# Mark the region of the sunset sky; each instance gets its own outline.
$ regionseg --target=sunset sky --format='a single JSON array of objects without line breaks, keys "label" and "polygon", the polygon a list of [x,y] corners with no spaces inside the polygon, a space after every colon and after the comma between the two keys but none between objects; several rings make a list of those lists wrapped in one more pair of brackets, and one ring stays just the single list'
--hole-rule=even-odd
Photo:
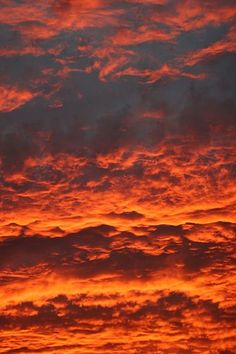
[{"label": "sunset sky", "polygon": [[236,134],[236,0],[0,0],[0,354],[37,354],[232,354],[236,352]]}]

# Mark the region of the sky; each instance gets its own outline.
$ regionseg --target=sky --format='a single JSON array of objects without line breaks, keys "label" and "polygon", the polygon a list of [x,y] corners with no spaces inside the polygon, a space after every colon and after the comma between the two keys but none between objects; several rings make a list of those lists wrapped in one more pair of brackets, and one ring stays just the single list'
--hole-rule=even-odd
[{"label": "sky", "polygon": [[229,354],[236,353],[236,269],[235,265],[236,207],[236,65],[236,2],[231,0],[0,0],[0,354],[28,353],[79,354]]}]

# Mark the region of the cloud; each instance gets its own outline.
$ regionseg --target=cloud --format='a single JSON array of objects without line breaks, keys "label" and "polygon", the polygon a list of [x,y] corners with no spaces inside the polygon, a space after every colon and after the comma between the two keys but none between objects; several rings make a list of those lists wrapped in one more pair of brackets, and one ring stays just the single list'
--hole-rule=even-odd
[{"label": "cloud", "polygon": [[105,0],[31,1],[2,0],[0,16],[0,78],[0,321],[0,353],[62,353],[73,354],[122,353],[139,354],[235,353],[234,329],[235,301],[234,253],[235,249],[235,134],[235,2],[214,0],[201,3],[189,0],[127,0],[123,1]]},{"label": "cloud", "polygon": [[1,100],[0,103],[0,111],[3,112],[10,112],[16,109],[17,109],[25,104],[30,101],[38,95],[37,93],[29,92],[31,91],[22,90],[12,87],[7,87],[1,86],[0,89]]},{"label": "cloud", "polygon": [[108,217],[112,219],[115,218],[127,220],[135,220],[139,219],[143,217],[143,215],[135,211],[129,211],[131,212],[115,213],[114,212],[107,215]]},{"label": "cloud", "polygon": [[[141,333],[137,332],[133,344],[137,347],[141,347],[146,346],[147,350],[153,350],[156,346],[160,346],[163,340],[172,337],[172,341],[162,348],[166,352],[172,348],[179,348],[181,353],[184,347],[186,351],[189,349],[183,336],[183,332],[187,339],[192,341],[191,344],[192,351],[196,350],[195,344],[197,343],[204,349],[206,342],[213,351],[218,340],[210,339],[207,334],[214,332],[223,335],[219,326],[215,327],[215,323],[224,323],[229,315],[226,310],[220,309],[217,303],[209,301],[203,301],[197,297],[189,297],[180,292],[159,293],[156,300],[139,303],[132,303],[122,302],[118,303],[113,306],[104,306],[85,305],[78,303],[76,299],[72,299],[64,298],[65,302],[60,302],[60,306],[56,308],[55,304],[49,302],[39,306],[29,303],[23,303],[16,307],[9,307],[7,311],[23,311],[27,311],[25,315],[18,317],[19,315],[9,316],[8,320],[14,321],[19,328],[26,330],[33,326],[45,325],[49,326],[53,336],[55,329],[73,327],[76,322],[80,329],[73,334],[83,342],[83,335],[92,336],[95,338],[102,332],[105,340],[93,345],[90,350],[95,351],[101,349],[106,352],[116,348],[123,350],[129,348],[125,340],[125,336],[121,335],[118,341],[116,340],[109,342],[109,337],[106,339],[106,330],[109,334],[113,333],[113,329],[122,333],[123,330],[130,331],[130,321],[132,321],[132,331],[140,329],[152,330],[156,336],[149,342],[140,340]],[[30,346],[28,351],[51,351],[56,349],[60,352],[66,349],[83,350],[83,346],[74,344],[71,340],[66,346],[49,344],[37,349]],[[229,336],[220,338],[225,344],[225,349],[233,340],[232,334],[233,322],[228,326]],[[208,327],[205,331],[205,335],[202,335],[202,326],[198,323],[199,313],[201,313],[201,318],[208,321]],[[27,352],[26,348],[18,347],[20,353],[23,349]],[[87,329],[86,322],[90,324],[90,330]],[[148,318],[149,325],[144,326]],[[92,322],[99,318],[99,323]],[[189,323],[190,315],[193,321]],[[35,314],[31,314],[32,310]],[[167,333],[164,329],[168,329]],[[108,342],[104,341],[108,338]]]}]

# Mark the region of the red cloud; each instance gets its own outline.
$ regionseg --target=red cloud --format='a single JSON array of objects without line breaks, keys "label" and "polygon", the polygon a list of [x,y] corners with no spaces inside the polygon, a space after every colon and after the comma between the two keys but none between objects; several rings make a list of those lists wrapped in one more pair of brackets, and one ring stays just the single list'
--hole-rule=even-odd
[{"label": "red cloud", "polygon": [[235,352],[235,330],[233,321],[235,313],[235,265],[234,261],[236,221],[235,152],[236,129],[235,120],[235,22],[236,9],[234,1],[150,0],[50,0],[32,1],[0,0],[1,49],[0,126],[0,344],[2,354],[21,353],[96,354],[100,353],[135,354],[172,354],[198,353],[231,354]]},{"label": "red cloud", "polygon": [[27,90],[23,89],[22,90],[16,87],[0,86],[0,111],[3,112],[10,112],[17,109],[25,104],[35,98],[38,94]]}]

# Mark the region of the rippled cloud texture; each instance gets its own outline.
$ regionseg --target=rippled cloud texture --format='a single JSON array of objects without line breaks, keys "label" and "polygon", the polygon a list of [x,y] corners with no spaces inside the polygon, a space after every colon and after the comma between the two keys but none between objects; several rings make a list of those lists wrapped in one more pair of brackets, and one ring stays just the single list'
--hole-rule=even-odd
[{"label": "rippled cloud texture", "polygon": [[116,354],[232,354],[236,352],[235,310],[236,160],[236,54],[236,3],[232,0],[122,0],[0,0],[0,304],[0,353]]}]

